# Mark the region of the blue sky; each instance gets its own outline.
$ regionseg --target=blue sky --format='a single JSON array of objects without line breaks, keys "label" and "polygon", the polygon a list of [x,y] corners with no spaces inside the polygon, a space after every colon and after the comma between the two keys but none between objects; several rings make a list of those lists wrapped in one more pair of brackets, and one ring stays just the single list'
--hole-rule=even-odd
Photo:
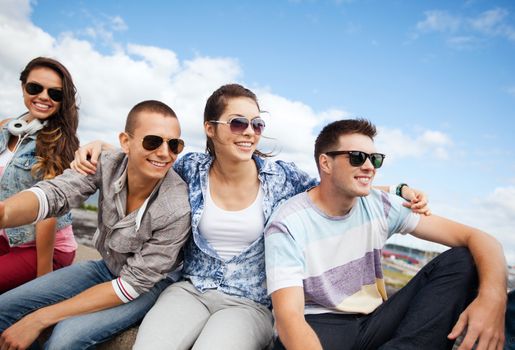
[{"label": "blue sky", "polygon": [[[515,264],[515,142],[512,135],[515,129],[515,3],[508,1],[276,1],[65,1],[28,1],[0,0],[0,38],[3,49],[0,55],[0,79],[6,88],[0,94],[0,115],[7,117],[24,111],[16,76],[29,58],[39,55],[55,56],[69,67],[77,84],[81,98],[80,138],[83,143],[99,137],[114,142],[127,112],[135,103],[146,98],[162,99],[176,109],[183,125],[183,133],[190,150],[203,149],[202,110],[206,97],[221,84],[232,81],[243,83],[257,92],[263,108],[271,111],[267,132],[273,139],[263,146],[279,151],[279,158],[293,161],[315,175],[311,154],[313,140],[321,126],[332,120],[358,116],[370,119],[381,129],[376,144],[388,157],[375,182],[385,184],[406,182],[427,192],[435,213],[478,227],[496,236],[503,244],[510,263]],[[402,242],[419,246],[419,242],[407,239]]]}]

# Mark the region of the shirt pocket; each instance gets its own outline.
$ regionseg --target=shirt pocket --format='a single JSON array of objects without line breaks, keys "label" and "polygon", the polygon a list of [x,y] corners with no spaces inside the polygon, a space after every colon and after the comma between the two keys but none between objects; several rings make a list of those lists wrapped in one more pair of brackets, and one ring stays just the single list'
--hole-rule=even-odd
[{"label": "shirt pocket", "polygon": [[37,181],[32,175],[31,171],[33,166],[36,164],[36,157],[28,154],[24,154],[14,157],[12,160],[13,172],[10,176],[11,181],[13,181],[18,190],[22,190],[30,187],[34,185]]},{"label": "shirt pocket", "polygon": [[127,227],[115,229],[109,238],[109,248],[120,253],[128,254],[129,253],[136,253],[141,251],[144,242],[139,236],[135,229],[135,224]]}]

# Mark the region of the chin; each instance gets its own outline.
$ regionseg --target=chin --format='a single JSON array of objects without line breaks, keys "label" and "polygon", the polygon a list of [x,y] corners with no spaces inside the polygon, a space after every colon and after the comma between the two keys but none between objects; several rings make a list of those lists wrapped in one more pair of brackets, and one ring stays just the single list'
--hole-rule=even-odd
[{"label": "chin", "polygon": [[362,189],[358,191],[357,192],[357,196],[362,197],[368,196],[370,194],[371,190],[369,187],[368,189],[364,190]]}]

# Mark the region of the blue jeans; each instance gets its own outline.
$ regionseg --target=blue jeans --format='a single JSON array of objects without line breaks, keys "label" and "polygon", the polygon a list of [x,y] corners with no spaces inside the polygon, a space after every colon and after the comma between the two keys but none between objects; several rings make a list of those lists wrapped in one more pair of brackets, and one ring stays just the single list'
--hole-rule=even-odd
[{"label": "blue jeans", "polygon": [[[10,291],[0,295],[0,333],[26,315],[38,309],[70,298],[93,286],[113,280],[117,277],[110,272],[103,260],[97,261],[88,261],[72,265],[42,276]],[[71,317],[56,324],[50,337],[44,345],[44,349],[86,349],[94,347],[139,322],[153,305],[161,292],[172,283],[169,279],[165,279],[156,284],[152,289],[131,302],[100,311],[78,316]]]}]

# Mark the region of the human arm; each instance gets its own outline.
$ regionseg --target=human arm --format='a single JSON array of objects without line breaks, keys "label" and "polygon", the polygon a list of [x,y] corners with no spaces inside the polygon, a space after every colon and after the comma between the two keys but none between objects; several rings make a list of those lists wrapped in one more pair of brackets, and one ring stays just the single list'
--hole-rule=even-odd
[{"label": "human arm", "polygon": [[26,349],[33,343],[44,329],[68,318],[106,309],[122,304],[122,300],[117,296],[110,281],[94,286],[71,298],[58,303],[40,309],[24,317],[3,332],[0,337],[0,349]]},{"label": "human arm", "polygon": [[316,334],[306,321],[304,315],[304,293],[302,287],[290,287],[276,290],[271,295],[277,330],[281,341],[287,350],[303,349],[322,349],[321,344]]},{"label": "human arm", "polygon": [[[427,196],[424,192],[414,188],[409,187],[407,184],[398,184],[400,185],[384,186],[372,186],[376,189],[389,193],[396,195],[404,199],[403,206],[404,206],[410,209],[415,213],[428,216],[432,214],[428,205],[428,200]],[[401,190],[397,193],[397,189]]]},{"label": "human arm", "polygon": [[108,151],[116,148],[112,145],[99,140],[95,140],[81,147],[75,151],[75,155],[74,160],[70,163],[70,168],[84,175],[93,174],[95,173],[100,153],[104,150]]},{"label": "human arm", "polygon": [[39,209],[39,202],[37,196],[33,193],[29,191],[22,191],[5,200],[0,202],[0,227],[4,228],[9,227],[15,227],[31,223],[35,221],[37,217]]},{"label": "human arm", "polygon": [[434,215],[427,217],[421,216],[418,224],[413,233],[417,237],[449,246],[466,246],[473,257],[477,268],[480,283],[478,295],[462,313],[448,337],[455,340],[464,329],[468,329],[466,335],[459,349],[471,349],[474,343],[478,340],[478,350],[487,349],[501,349],[504,342],[504,318],[506,306],[506,283],[507,269],[501,245],[491,236],[479,230],[438,216]]},{"label": "human arm", "polygon": [[37,264],[37,277],[41,276],[47,273],[52,272],[53,268],[53,257],[55,238],[57,218],[49,218],[37,223],[35,228],[36,236],[36,242]]}]

